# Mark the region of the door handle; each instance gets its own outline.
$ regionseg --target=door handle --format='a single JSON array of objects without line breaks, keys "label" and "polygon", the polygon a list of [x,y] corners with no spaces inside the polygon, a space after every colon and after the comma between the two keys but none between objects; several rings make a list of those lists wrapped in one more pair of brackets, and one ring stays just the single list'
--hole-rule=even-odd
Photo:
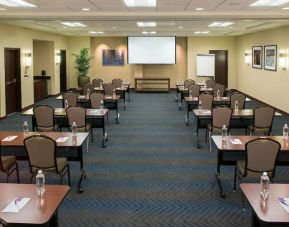
[{"label": "door handle", "polygon": [[16,83],[16,79],[14,79],[11,81],[6,82],[6,85],[10,85],[11,84]]}]

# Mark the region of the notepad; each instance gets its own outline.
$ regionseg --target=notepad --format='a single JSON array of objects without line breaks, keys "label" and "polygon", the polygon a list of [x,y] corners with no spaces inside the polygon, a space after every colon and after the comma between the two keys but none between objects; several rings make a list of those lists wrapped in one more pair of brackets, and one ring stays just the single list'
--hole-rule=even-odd
[{"label": "notepad", "polygon": [[22,208],[32,199],[30,198],[26,198],[18,196],[3,209],[2,212],[11,213],[19,213]]},{"label": "notepad", "polygon": [[242,144],[242,142],[238,139],[232,139],[230,140],[232,144]]},{"label": "notepad", "polygon": [[288,214],[289,212],[289,198],[282,198],[280,197],[276,199],[279,203],[286,211]]},{"label": "notepad", "polygon": [[18,137],[16,136],[8,136],[3,139],[1,140],[4,142],[8,142],[12,141],[16,138]]},{"label": "notepad", "polygon": [[56,142],[61,143],[66,141],[69,137],[59,137],[56,141]]},{"label": "notepad", "polygon": [[62,112],[62,109],[56,109],[55,112]]},{"label": "notepad", "polygon": [[109,99],[113,98],[111,97],[113,96],[107,96],[104,98]]}]

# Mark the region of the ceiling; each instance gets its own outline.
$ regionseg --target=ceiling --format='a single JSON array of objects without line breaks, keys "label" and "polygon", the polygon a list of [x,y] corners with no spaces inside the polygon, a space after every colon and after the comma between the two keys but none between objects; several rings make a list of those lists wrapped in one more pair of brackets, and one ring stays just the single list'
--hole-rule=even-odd
[{"label": "ceiling", "polygon": [[[235,36],[273,28],[283,26],[289,25],[289,7],[289,3],[276,7],[249,7],[256,0],[157,0],[157,7],[147,8],[128,8],[122,0],[25,0],[38,7],[32,8],[23,8],[7,7],[0,5],[0,22],[8,24],[71,36],[141,36],[143,31],[156,31],[155,36],[196,36],[205,34],[195,34],[196,31],[210,31],[206,36]],[[157,26],[153,28],[139,28],[136,24],[137,21],[153,21],[157,23]],[[213,21],[224,21],[235,22],[231,26],[225,27],[208,27]],[[60,24],[63,22],[82,22],[87,27],[70,27]],[[102,32],[105,34],[90,34],[88,31]],[[83,11],[82,8],[89,8],[89,11]],[[205,8],[201,11],[197,11],[196,8]],[[288,7],[285,11],[283,7]]]}]

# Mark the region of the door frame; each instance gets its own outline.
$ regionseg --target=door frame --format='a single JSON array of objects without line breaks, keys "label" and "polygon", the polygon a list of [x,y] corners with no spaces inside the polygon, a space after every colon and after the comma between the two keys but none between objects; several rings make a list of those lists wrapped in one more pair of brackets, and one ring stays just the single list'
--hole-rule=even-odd
[{"label": "door frame", "polygon": [[[211,55],[210,51],[216,51],[214,52],[220,51],[224,51],[226,54],[226,67],[225,78],[225,82],[224,86],[227,87],[228,87],[228,65],[229,67],[228,59],[228,55],[229,53],[227,49],[220,49],[214,50],[216,49],[210,49],[209,52]],[[215,76],[215,81],[216,79],[216,74]],[[214,54],[213,52],[212,54]],[[216,69],[216,66],[215,67]]]},{"label": "door frame", "polygon": [[7,51],[17,51],[17,61],[16,63],[18,71],[16,77],[17,83],[16,81],[17,87],[16,86],[17,91],[16,110],[19,111],[23,110],[22,109],[22,102],[21,83],[21,62],[20,64],[21,58],[20,60],[21,53],[21,49],[19,48],[15,48],[5,47],[4,50],[4,68],[5,76],[4,74],[5,94],[5,107],[6,117],[7,115],[7,95],[6,86],[6,82],[7,66],[6,68],[7,60]]},{"label": "door frame", "polygon": [[66,49],[61,49],[60,51],[61,61],[59,67],[60,84],[60,93],[61,92],[63,92],[61,89],[62,88],[61,83],[62,83],[61,80],[61,65],[63,62],[62,54],[65,53],[65,89],[64,93],[66,91],[67,91],[68,84],[67,83],[67,53]]}]

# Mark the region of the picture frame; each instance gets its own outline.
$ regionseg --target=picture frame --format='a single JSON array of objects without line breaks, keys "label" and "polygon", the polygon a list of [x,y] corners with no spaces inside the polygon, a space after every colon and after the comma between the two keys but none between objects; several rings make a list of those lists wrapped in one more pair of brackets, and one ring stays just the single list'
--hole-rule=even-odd
[{"label": "picture frame", "polygon": [[265,46],[264,47],[264,69],[267,70],[273,71],[277,71],[277,45],[267,45]]},{"label": "picture frame", "polygon": [[103,49],[102,52],[102,64],[105,66],[120,66],[124,65],[124,50],[122,49],[116,49],[112,50],[108,49]]},{"label": "picture frame", "polygon": [[252,46],[252,68],[261,69],[262,69],[263,52],[263,46]]}]

